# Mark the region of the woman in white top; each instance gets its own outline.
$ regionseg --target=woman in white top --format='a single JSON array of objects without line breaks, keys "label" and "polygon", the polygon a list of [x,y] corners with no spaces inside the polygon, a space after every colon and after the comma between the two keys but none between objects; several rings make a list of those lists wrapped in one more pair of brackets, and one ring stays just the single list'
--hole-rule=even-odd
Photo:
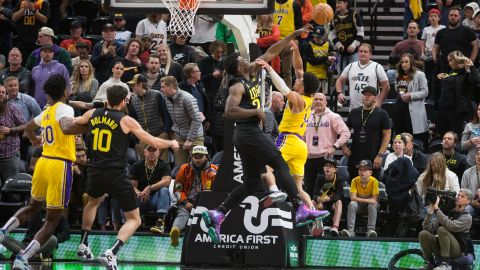
[{"label": "woman in white top", "polygon": [[123,63],[119,60],[115,61],[114,61],[112,69],[112,74],[110,78],[101,85],[94,99],[94,101],[99,101],[103,102],[107,100],[107,94],[106,92],[109,87],[115,85],[119,85],[123,86],[127,89],[129,90],[129,86],[125,83],[120,80],[124,72],[124,67]]},{"label": "woman in white top", "polygon": [[425,172],[420,175],[416,183],[417,189],[420,196],[424,197],[428,187],[434,188],[438,190],[448,190],[458,192],[460,188],[458,178],[455,173],[454,173],[447,168],[446,160],[443,153],[437,152],[432,154],[426,168]]},{"label": "woman in white top", "polygon": [[393,142],[393,148],[394,152],[388,154],[386,158],[384,166],[384,170],[387,170],[389,165],[396,160],[401,157],[406,157],[410,159],[411,160],[409,156],[404,154],[405,152],[407,140],[404,136],[400,135],[396,135]]}]

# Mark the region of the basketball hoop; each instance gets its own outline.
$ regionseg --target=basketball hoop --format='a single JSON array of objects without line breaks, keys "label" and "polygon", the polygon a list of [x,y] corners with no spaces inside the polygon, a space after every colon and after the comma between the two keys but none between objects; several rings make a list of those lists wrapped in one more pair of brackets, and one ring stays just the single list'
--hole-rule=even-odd
[{"label": "basketball hoop", "polygon": [[192,36],[195,32],[193,25],[195,15],[197,11],[202,0],[162,0],[164,4],[168,9],[171,15],[170,22],[167,29],[170,33],[179,36],[188,37]]}]

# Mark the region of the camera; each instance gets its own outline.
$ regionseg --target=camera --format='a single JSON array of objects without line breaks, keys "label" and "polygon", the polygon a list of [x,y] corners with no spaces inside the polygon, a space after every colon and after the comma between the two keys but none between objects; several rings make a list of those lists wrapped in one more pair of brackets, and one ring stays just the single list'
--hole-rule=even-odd
[{"label": "camera", "polygon": [[433,188],[429,187],[426,191],[425,198],[425,205],[427,206],[435,203],[438,197],[440,198],[439,207],[442,211],[442,212],[447,213],[452,210],[455,206],[456,192],[447,190],[437,190]]}]

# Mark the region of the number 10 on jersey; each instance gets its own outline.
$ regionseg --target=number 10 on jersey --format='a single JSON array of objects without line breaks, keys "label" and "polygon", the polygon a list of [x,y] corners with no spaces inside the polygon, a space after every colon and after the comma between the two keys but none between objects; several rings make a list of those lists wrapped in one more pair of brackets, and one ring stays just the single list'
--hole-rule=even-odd
[{"label": "number 10 on jersey", "polygon": [[94,151],[108,152],[110,150],[112,135],[111,131],[109,130],[96,128],[92,130],[93,138],[93,143],[92,147]]}]

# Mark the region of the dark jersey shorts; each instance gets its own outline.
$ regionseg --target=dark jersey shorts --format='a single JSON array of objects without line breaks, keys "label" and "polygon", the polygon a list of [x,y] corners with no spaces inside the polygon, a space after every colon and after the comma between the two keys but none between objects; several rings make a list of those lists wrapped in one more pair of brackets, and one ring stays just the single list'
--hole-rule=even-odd
[{"label": "dark jersey shorts", "polygon": [[99,198],[105,194],[109,194],[116,199],[121,208],[125,213],[136,209],[138,206],[134,189],[129,177],[124,169],[108,169],[100,171],[98,170],[93,170],[89,168],[86,191],[89,196],[93,198]]}]

